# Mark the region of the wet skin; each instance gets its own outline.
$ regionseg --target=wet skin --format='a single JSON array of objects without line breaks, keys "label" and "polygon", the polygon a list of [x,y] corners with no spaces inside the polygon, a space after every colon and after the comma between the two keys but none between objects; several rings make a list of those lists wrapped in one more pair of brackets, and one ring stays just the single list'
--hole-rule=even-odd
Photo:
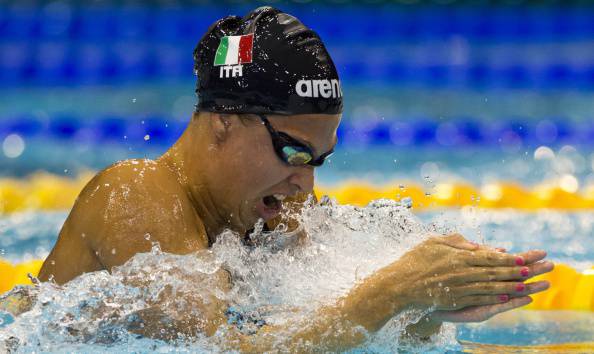
[{"label": "wet skin", "polygon": [[[221,231],[229,228],[243,236],[260,217],[263,197],[275,194],[291,196],[283,204],[293,201],[296,208],[313,189],[313,166],[292,167],[282,162],[274,152],[268,131],[257,117],[201,113],[195,115],[180,140],[157,160],[130,160],[118,163],[97,174],[81,192],[60,233],[58,241],[42,267],[39,277],[43,281],[52,280],[61,285],[83,273],[112,268],[122,264],[137,253],[149,251],[153,242],[158,242],[164,252],[185,254],[209,248]],[[325,307],[299,332],[286,339],[293,349],[305,340],[332,350],[354,346],[364,339],[360,332],[346,329],[361,326],[372,332],[380,328],[399,311],[413,307],[421,309],[433,308],[437,310],[419,325],[410,326],[409,333],[423,337],[433,333],[443,321],[463,322],[482,321],[498,313],[524,305],[531,300],[527,295],[547,289],[548,283],[542,282],[528,285],[518,292],[518,284],[535,275],[550,271],[553,263],[541,261],[546,255],[541,251],[531,251],[518,255],[506,254],[490,248],[470,243],[458,234],[445,237],[432,237],[360,283],[334,306]],[[336,130],[340,121],[340,115],[303,115],[287,117],[270,115],[269,120],[276,130],[285,132],[311,146],[316,157],[333,148],[336,143]],[[203,309],[205,319],[185,319],[177,321],[172,336],[178,332],[193,334],[201,330],[211,335],[224,321],[225,304],[195,302],[191,305]],[[266,325],[262,330],[263,335],[244,340],[239,336],[240,350],[263,351],[271,345],[265,334],[284,329]],[[218,275],[222,289],[229,289],[229,277],[224,272]],[[329,339],[323,336],[329,330],[340,334]],[[267,221],[272,226],[279,221],[279,216]],[[302,232],[295,234],[301,240],[307,240]],[[149,311],[144,314],[147,321],[151,316]]]},{"label": "wet skin", "polygon": [[[222,116],[217,114],[203,113],[200,117],[196,115],[178,142],[157,160],[129,160],[118,163],[97,174],[85,187],[78,198],[60,233],[57,243],[41,269],[40,279],[46,281],[50,279],[62,284],[83,273],[104,269],[123,264],[136,253],[149,251],[153,242],[158,242],[164,252],[185,254],[206,248],[215,241],[216,235],[228,228],[242,234],[251,229],[260,216],[257,211],[264,196],[281,193],[290,197],[283,204],[298,200],[303,201],[313,188],[313,167],[308,165],[299,167],[288,166],[275,155],[268,131],[257,117]],[[270,121],[275,127],[312,146],[318,155],[333,148],[336,141],[336,129],[341,117],[322,115],[303,115],[290,117],[270,116]],[[271,227],[280,220],[270,220]]]}]

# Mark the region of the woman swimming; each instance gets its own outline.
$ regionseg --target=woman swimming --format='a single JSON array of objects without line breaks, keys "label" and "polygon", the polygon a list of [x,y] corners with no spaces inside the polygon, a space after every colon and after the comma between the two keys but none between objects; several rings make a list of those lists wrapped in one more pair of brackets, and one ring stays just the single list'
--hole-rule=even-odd
[{"label": "woman swimming", "polygon": [[[199,43],[194,53],[198,99],[196,111],[181,138],[158,160],[129,160],[118,163],[98,173],[81,192],[60,233],[57,243],[45,262],[39,276],[40,280],[63,284],[84,273],[110,269],[124,263],[137,253],[149,251],[153,242],[158,242],[165,253],[186,254],[208,249],[227,228],[244,235],[262,218],[271,229],[281,221],[283,209],[298,209],[314,188],[313,172],[333,150],[337,140],[336,133],[341,117],[343,96],[336,68],[319,37],[295,18],[270,7],[262,7],[243,17],[227,17],[214,23]],[[443,321],[482,321],[494,315],[530,303],[529,295],[546,289],[549,283],[541,282],[523,285],[528,278],[552,270],[552,263],[541,261],[546,255],[541,250],[512,255],[469,242],[458,234],[430,238],[362,281],[335,304],[323,307],[307,321],[280,326],[249,320],[258,324],[250,334],[230,332],[229,347],[247,351],[267,351],[276,343],[270,335],[284,331],[286,326],[300,328],[286,339],[285,346],[294,350],[305,349],[304,343],[328,350],[346,349],[358,345],[364,338],[360,328],[372,333],[378,331],[389,319],[407,309],[434,310],[426,319],[408,327],[407,332],[411,337],[424,338],[436,332]],[[230,320],[245,323],[246,318],[229,310],[229,305],[216,299],[190,302],[202,316],[182,316],[169,322],[170,332],[151,331],[159,326],[143,326],[142,334],[172,338],[176,333],[210,335]],[[218,289],[228,289],[232,280],[226,272],[215,274]],[[296,231],[296,244],[308,242],[304,231]],[[154,313],[139,313],[140,320],[149,325]],[[291,228],[299,230],[295,221],[290,221]]]}]

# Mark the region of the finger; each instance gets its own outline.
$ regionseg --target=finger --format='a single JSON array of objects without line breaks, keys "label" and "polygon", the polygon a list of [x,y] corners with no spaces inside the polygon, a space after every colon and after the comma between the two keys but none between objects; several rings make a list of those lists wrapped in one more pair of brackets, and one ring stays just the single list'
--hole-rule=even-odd
[{"label": "finger", "polygon": [[483,248],[474,253],[473,257],[469,255],[471,257],[469,262],[474,265],[495,266],[516,265],[521,266],[531,264],[539,261],[545,258],[547,254],[544,250],[532,250],[517,254],[507,254],[504,252],[500,252],[496,250],[487,248]]},{"label": "finger", "polygon": [[544,291],[550,288],[550,281],[538,281],[536,282],[523,284],[526,286],[522,287],[523,286],[519,285],[524,283],[517,283],[514,288],[515,292],[513,293],[509,293],[511,298],[529,295]]},{"label": "finger", "polygon": [[536,293],[548,289],[550,284],[546,281],[539,281],[541,282],[528,283],[528,284],[521,282],[482,282],[472,283],[451,289],[455,297],[461,297],[471,295],[490,295],[507,294],[511,296],[521,296]]},{"label": "finger", "polygon": [[524,266],[526,262],[523,256],[504,253],[499,252],[492,250],[479,250],[474,252],[466,251],[465,254],[465,259],[467,264],[475,266],[487,266],[491,267],[502,266]]},{"label": "finger", "polygon": [[554,268],[554,264],[549,261],[543,261],[526,266],[520,267],[479,267],[473,268],[464,272],[457,273],[450,276],[450,281],[456,284],[468,282],[505,281],[508,280],[526,280],[538,275],[552,271]]},{"label": "finger", "polygon": [[524,259],[525,265],[528,265],[543,260],[547,255],[546,251],[540,250],[530,250],[526,252],[519,253],[516,255],[521,257]]},{"label": "finger", "polygon": [[445,245],[459,249],[470,251],[474,251],[479,249],[480,245],[476,243],[467,240],[461,235],[457,233],[453,233],[448,235],[435,238],[435,241]]},{"label": "finger", "polygon": [[478,244],[479,248],[478,246],[477,250],[493,251],[501,253],[505,253],[507,252],[505,248],[497,247],[493,247],[483,244]]},{"label": "finger", "polygon": [[448,311],[436,311],[431,314],[431,317],[439,321],[459,323],[460,322],[482,322],[500,313],[524,306],[532,302],[531,298],[527,296],[514,298],[504,303],[490,305],[476,306],[471,306],[460,310]]},{"label": "finger", "polygon": [[477,306],[499,304],[504,303],[510,301],[510,296],[506,294],[501,294],[497,295],[474,295],[464,296],[454,300],[456,302],[452,302],[451,309],[460,309],[465,308],[471,306]]},{"label": "finger", "polygon": [[513,298],[506,302],[501,303],[492,305],[486,309],[484,315],[488,317],[486,319],[493,317],[494,315],[530,304],[533,299],[528,296]]}]

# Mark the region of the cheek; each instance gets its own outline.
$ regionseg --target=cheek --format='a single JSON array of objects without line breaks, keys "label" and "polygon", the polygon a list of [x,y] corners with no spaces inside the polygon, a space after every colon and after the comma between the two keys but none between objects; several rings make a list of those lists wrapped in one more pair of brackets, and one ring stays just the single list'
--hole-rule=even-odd
[{"label": "cheek", "polygon": [[279,159],[269,146],[261,144],[255,144],[245,144],[241,146],[237,146],[232,155],[231,163],[233,167],[229,173],[231,178],[242,191],[241,195],[260,194],[262,190],[273,186],[289,176],[286,166]]}]

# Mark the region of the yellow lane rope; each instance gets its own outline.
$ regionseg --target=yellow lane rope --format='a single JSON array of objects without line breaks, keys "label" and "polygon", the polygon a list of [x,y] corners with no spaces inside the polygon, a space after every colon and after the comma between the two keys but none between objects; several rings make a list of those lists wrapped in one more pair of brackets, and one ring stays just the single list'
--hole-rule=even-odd
[{"label": "yellow lane rope", "polygon": [[[364,205],[372,200],[380,198],[391,198],[396,200],[411,199],[413,207],[418,210],[445,207],[460,207],[469,205],[486,208],[512,208],[526,210],[549,208],[567,210],[594,209],[594,186],[587,187],[580,193],[555,184],[541,185],[529,189],[514,183],[505,182],[489,184],[478,188],[466,183],[437,184],[432,188],[426,188],[413,182],[395,182],[380,187],[354,181],[335,186],[322,187],[315,190],[317,195],[328,195],[345,204]],[[84,173],[75,178],[62,177],[41,172],[20,180],[6,178],[0,180],[0,214],[26,210],[62,210],[70,208],[81,189],[92,177],[93,173]],[[553,273],[539,277],[552,281],[552,288],[546,292],[534,296],[534,302],[528,307],[535,309],[557,309],[594,310],[594,268],[581,273],[567,266],[558,265]],[[37,260],[15,265],[0,260],[0,293],[10,289],[15,285],[30,283],[26,273],[37,275],[43,261]]]},{"label": "yellow lane rope", "polygon": [[[380,186],[376,186],[362,181],[348,181],[338,185],[330,186],[318,186],[315,191],[318,196],[326,194],[337,199],[338,203],[358,205],[364,205],[373,200],[383,198],[398,200],[409,198],[415,210],[469,206],[485,208],[512,208],[528,211],[546,208],[562,210],[581,210],[594,209],[594,185],[589,186],[578,192],[575,188],[555,183],[543,184],[528,188],[513,182],[501,182],[488,184],[478,187],[463,182],[441,183],[428,187],[415,182],[397,181]],[[0,214],[26,210],[43,210],[70,209],[82,187],[92,178],[93,173],[83,173],[74,179],[41,172],[22,179],[0,178]]]},{"label": "yellow lane rope", "polygon": [[[594,267],[583,272],[579,272],[569,266],[562,264],[557,264],[552,272],[547,274],[536,277],[529,281],[543,280],[547,280],[551,282],[551,288],[543,293],[533,295],[534,302],[527,306],[528,309],[547,310],[575,310],[594,311]],[[44,261],[41,260],[34,260],[14,265],[0,259],[0,294],[12,289],[15,285],[31,285],[28,273],[36,277]]]}]

